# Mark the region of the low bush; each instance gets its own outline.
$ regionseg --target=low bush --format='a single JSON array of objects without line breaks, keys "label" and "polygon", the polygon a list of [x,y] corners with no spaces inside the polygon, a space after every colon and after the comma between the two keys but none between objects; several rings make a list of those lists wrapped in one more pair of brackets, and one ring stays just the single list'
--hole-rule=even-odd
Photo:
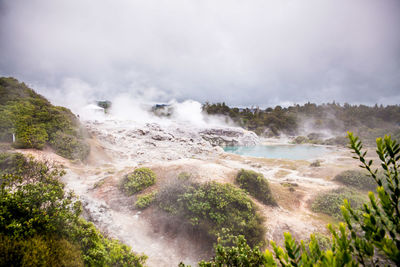
[{"label": "low bush", "polygon": [[349,186],[357,189],[364,190],[373,190],[377,187],[376,183],[372,177],[367,173],[363,171],[353,170],[347,170],[340,173],[334,177],[334,180],[346,186]]},{"label": "low bush", "polygon": [[136,169],[132,172],[124,176],[123,180],[122,181],[122,187],[126,194],[131,195],[135,193],[139,192],[152,185],[155,184],[156,180],[156,175],[151,169],[143,167],[142,168],[138,168]]},{"label": "low bush", "polygon": [[310,165],[310,167],[320,167],[321,165],[321,161],[320,160],[317,160],[313,161]]},{"label": "low bush", "polygon": [[257,213],[255,205],[248,197],[244,191],[230,184],[221,184],[214,182],[199,184],[187,180],[183,181],[178,179],[159,191],[157,202],[160,208],[181,217],[188,222],[193,228],[202,232],[208,236],[211,240],[216,241],[218,236],[223,235],[244,235],[250,243],[254,245],[263,242],[263,238],[265,231],[263,224],[263,218]]},{"label": "low bush", "polygon": [[238,172],[236,179],[237,184],[238,183],[239,187],[247,191],[247,192],[258,200],[268,205],[277,205],[275,199],[274,199],[268,182],[262,174],[249,170],[245,170],[243,169]]},{"label": "low bush", "polygon": [[347,199],[355,209],[359,209],[363,203],[367,200],[367,197],[355,191],[354,191],[341,188],[318,194],[312,203],[311,208],[313,212],[322,213],[329,215],[337,219],[342,219],[341,207],[345,199]]},{"label": "low bush", "polygon": [[135,203],[135,207],[139,209],[144,209],[148,207],[154,202],[157,192],[153,192],[139,196],[138,197],[136,202]]}]

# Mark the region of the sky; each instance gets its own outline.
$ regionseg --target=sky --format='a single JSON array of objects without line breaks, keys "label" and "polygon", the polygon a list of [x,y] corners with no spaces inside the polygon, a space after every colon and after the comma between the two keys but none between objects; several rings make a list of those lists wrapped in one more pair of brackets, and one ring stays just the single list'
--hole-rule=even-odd
[{"label": "sky", "polygon": [[44,95],[61,102],[82,97],[86,99],[111,99],[117,95],[158,102],[191,99],[201,102],[223,102],[237,106],[271,106],[310,102],[320,103],[327,102],[375,104],[400,104],[400,0],[394,0],[159,0],[0,0],[0,76],[13,76],[26,83]]}]

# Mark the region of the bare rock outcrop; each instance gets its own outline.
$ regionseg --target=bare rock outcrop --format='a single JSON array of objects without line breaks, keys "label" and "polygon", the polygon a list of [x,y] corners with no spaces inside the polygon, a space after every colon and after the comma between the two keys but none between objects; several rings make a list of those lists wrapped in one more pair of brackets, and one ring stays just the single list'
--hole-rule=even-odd
[{"label": "bare rock outcrop", "polygon": [[202,130],[199,133],[204,140],[208,141],[211,145],[216,146],[253,146],[259,144],[259,139],[257,135],[253,132],[244,130],[244,129],[236,127],[237,128],[231,127],[227,127],[223,128],[210,128]]}]

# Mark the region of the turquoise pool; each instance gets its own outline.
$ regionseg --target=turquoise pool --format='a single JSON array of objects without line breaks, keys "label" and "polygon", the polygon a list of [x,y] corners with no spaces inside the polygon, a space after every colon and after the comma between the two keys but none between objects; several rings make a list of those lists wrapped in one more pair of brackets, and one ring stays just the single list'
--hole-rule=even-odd
[{"label": "turquoise pool", "polygon": [[322,146],[304,145],[260,145],[258,146],[252,146],[248,147],[240,146],[232,146],[224,147],[225,152],[237,154],[247,156],[280,159],[301,160],[305,160],[318,158],[328,153],[334,151],[330,148]]}]

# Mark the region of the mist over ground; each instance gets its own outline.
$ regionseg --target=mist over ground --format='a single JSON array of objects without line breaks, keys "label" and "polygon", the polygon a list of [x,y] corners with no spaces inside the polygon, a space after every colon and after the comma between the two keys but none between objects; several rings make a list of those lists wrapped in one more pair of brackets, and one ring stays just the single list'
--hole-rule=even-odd
[{"label": "mist over ground", "polygon": [[254,1],[144,1],[101,1],[0,0],[0,76],[13,76],[25,82],[57,104],[70,106],[96,99],[110,99],[118,95],[158,102],[191,99],[201,102],[225,102],[230,105],[245,106],[258,105],[262,107],[307,102],[341,102],[373,104],[396,104],[400,103],[400,11],[400,2],[396,0],[356,0],[298,1],[284,0]]}]

